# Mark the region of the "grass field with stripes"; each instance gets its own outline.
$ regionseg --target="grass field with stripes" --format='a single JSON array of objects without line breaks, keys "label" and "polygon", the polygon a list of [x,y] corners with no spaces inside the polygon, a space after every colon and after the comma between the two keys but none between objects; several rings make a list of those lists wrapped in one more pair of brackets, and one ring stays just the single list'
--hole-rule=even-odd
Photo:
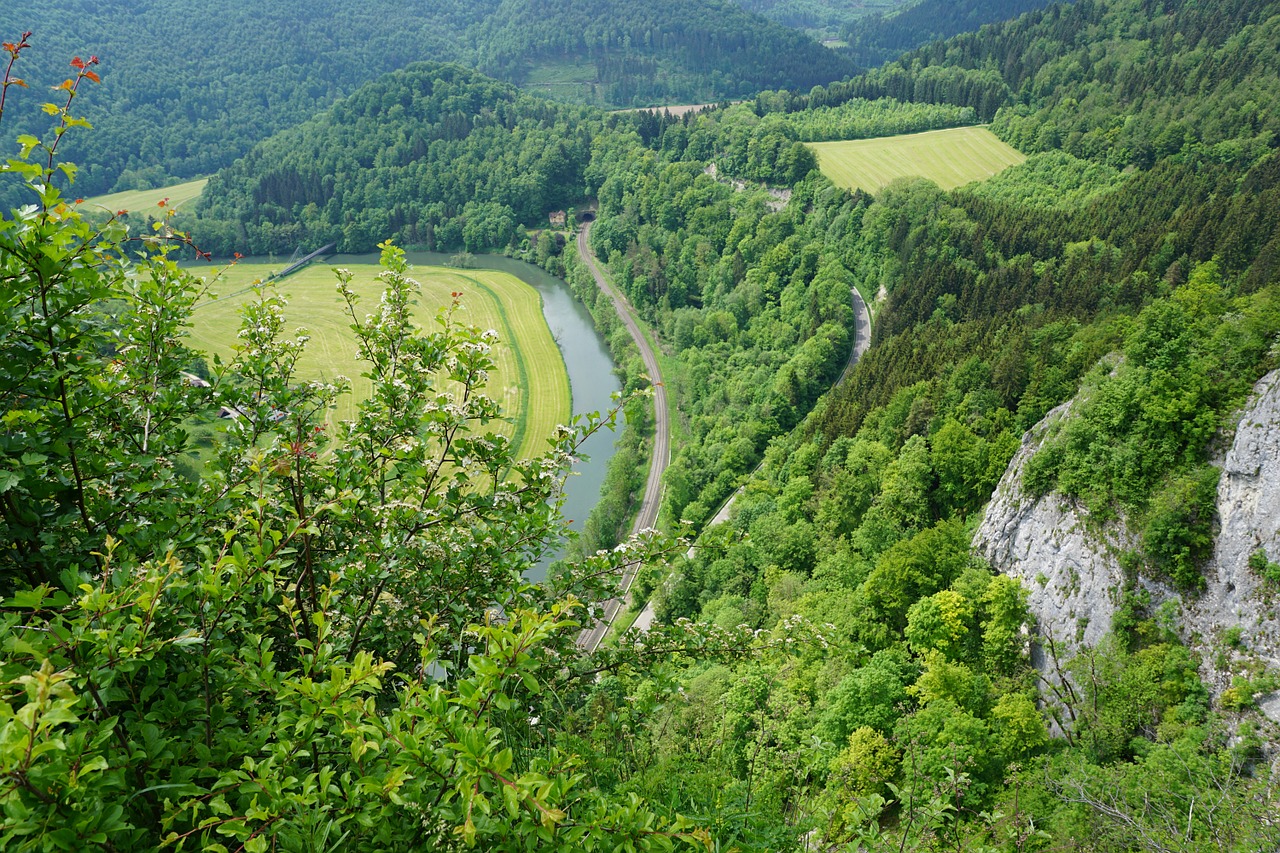
[{"label": "grass field with stripes", "polygon": [[[423,286],[415,319],[426,329],[436,322],[436,312],[452,303],[452,293],[460,293],[460,307],[454,314],[455,321],[497,331],[500,340],[494,352],[497,369],[491,373],[485,392],[500,402],[509,422],[490,425],[496,431],[512,437],[523,457],[539,453],[556,425],[569,421],[571,402],[568,379],[561,353],[542,314],[540,297],[534,289],[514,276],[499,271],[416,266],[409,274]],[[363,298],[357,309],[362,315],[376,310],[381,292],[377,264],[362,256],[357,259],[335,258],[332,263],[314,264],[284,279],[264,286],[288,298],[287,329],[304,328],[310,339],[298,372],[301,379],[330,380],[341,374],[351,381],[352,393],[344,398],[332,417],[335,421],[353,417],[357,401],[367,398],[372,387],[357,356],[351,318],[337,290],[332,266],[344,267],[355,274],[351,287]],[[191,346],[227,361],[234,357],[242,305],[254,296],[254,286],[285,265],[245,261],[230,267],[210,285],[210,294],[194,310]]]},{"label": "grass field with stripes", "polygon": [[1025,160],[1025,156],[1002,141],[984,127],[964,127],[881,138],[809,144],[817,156],[821,172],[839,186],[876,193],[898,178],[922,177],[933,181],[946,190],[971,182],[985,179]]}]

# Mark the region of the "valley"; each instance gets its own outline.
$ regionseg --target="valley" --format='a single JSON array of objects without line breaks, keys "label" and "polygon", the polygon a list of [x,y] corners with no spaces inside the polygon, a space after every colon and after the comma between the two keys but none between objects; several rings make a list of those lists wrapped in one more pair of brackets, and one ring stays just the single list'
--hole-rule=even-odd
[{"label": "valley", "polygon": [[[917,2],[851,9],[826,2],[541,2],[265,9],[242,34],[198,34],[199,13],[152,0],[138,21],[113,6],[76,11],[73,26],[29,2],[7,7],[0,128],[15,143],[0,172],[0,848],[22,850],[672,850],[1064,853],[1258,851],[1280,846],[1280,536],[1273,483],[1280,461],[1280,2],[1115,0]],[[274,282],[257,302],[251,286],[295,257],[328,246],[341,254]],[[347,268],[360,305],[345,315],[328,265]],[[155,58],[155,36],[202,48],[168,64]],[[24,17],[74,58],[44,56]],[[626,599],[646,603],[643,629],[627,630]],[[631,109],[659,102],[705,105],[694,110]],[[228,24],[250,12],[220,0]]]}]

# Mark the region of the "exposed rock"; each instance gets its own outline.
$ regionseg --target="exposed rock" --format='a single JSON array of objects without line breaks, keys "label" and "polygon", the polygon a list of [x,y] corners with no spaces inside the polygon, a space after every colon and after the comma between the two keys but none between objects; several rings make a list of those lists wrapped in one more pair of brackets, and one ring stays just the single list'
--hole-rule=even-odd
[{"label": "exposed rock", "polygon": [[[1022,484],[1024,467],[1056,424],[1070,414],[1071,402],[1056,408],[1023,437],[1022,446],[1003,475],[973,539],[974,549],[1000,571],[1020,579],[1028,591],[1030,609],[1036,618],[1039,635],[1053,639],[1060,652],[1069,657],[1083,644],[1096,645],[1110,629],[1123,585],[1123,574],[1117,554],[1134,546],[1134,538],[1121,523],[1089,524],[1084,508],[1056,492],[1037,498],[1025,491]],[[1032,648],[1038,666],[1042,666],[1038,649]]]},{"label": "exposed rock", "polygon": [[[1020,579],[1029,592],[1029,604],[1041,635],[1052,638],[1061,653],[1068,657],[1083,644],[1094,645],[1110,630],[1124,579],[1118,554],[1134,548],[1137,539],[1121,522],[1087,523],[1087,511],[1062,495],[1031,496],[1021,487],[1025,466],[1051,428],[1070,413],[1070,402],[1054,410],[1025,436],[990,502],[973,539],[974,549],[998,570]],[[1205,571],[1207,591],[1181,604],[1179,624],[1185,640],[1202,653],[1202,672],[1215,695],[1230,685],[1231,670],[1241,657],[1223,644],[1224,633],[1238,627],[1240,644],[1248,656],[1270,667],[1280,667],[1280,620],[1275,592],[1247,565],[1251,555],[1261,548],[1272,562],[1280,562],[1280,371],[1273,371],[1257,383],[1224,460],[1217,501],[1220,526],[1213,557]],[[1153,606],[1180,597],[1169,587],[1148,577],[1138,582],[1150,592]],[[1269,716],[1280,721],[1280,700],[1263,704]],[[1037,667],[1046,670],[1042,654],[1036,654]]]},{"label": "exposed rock", "polygon": [[[1255,385],[1254,395],[1240,419],[1232,445],[1223,462],[1216,503],[1220,526],[1212,560],[1206,570],[1207,591],[1185,606],[1183,624],[1193,645],[1209,646],[1227,630],[1239,626],[1242,647],[1270,667],[1280,667],[1280,621],[1277,617],[1277,595],[1248,564],[1250,556],[1260,548],[1272,562],[1280,562],[1280,371],[1272,371]],[[1212,672],[1218,690],[1229,685],[1229,673]]]}]

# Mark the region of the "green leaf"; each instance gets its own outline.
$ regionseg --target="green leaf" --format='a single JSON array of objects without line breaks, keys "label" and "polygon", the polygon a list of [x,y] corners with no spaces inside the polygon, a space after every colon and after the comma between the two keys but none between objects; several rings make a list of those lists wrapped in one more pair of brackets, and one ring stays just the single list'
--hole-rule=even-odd
[{"label": "green leaf", "polygon": [[16,591],[14,595],[3,601],[0,606],[18,608],[42,609],[48,607],[66,607],[71,601],[65,592],[53,591],[48,585],[43,585],[34,589]]},{"label": "green leaf", "polygon": [[19,135],[16,141],[21,148],[21,157],[25,159],[28,157],[33,149],[40,145],[40,139],[28,134]]}]

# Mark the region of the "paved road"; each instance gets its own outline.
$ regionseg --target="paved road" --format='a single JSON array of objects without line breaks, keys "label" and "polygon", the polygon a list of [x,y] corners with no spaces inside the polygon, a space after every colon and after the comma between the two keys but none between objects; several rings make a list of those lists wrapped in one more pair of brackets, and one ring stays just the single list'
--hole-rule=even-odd
[{"label": "paved road", "polygon": [[[636,322],[634,311],[623,295],[604,278],[588,243],[590,223],[586,223],[578,234],[578,251],[602,291],[609,295],[618,314],[623,320],[641,352],[645,367],[655,387],[655,443],[645,495],[632,533],[655,525],[661,497],[661,476],[669,461],[669,420],[665,387],[661,385],[660,371],[654,354]],[[856,288],[851,288],[851,297],[855,313],[855,339],[847,364],[835,384],[842,384],[869,347],[871,335],[870,315],[864,300]],[[628,570],[623,577],[624,600],[612,599],[606,602],[603,617],[590,631],[583,631],[578,640],[579,647],[590,652],[598,647],[617,615],[629,601],[631,584],[634,579],[635,570]],[[742,492],[740,487],[723,505],[706,527],[726,521],[735,498]],[[642,632],[647,630],[653,619],[653,609],[650,601],[633,626]],[[694,550],[691,546],[688,556],[693,557]]]},{"label": "paved road", "polygon": [[[623,321],[641,353],[643,363],[654,389],[655,431],[649,471],[644,494],[632,533],[655,527],[661,500],[661,478],[670,460],[670,438],[668,400],[656,356],[640,329],[634,310],[625,297],[603,275],[589,245],[590,223],[585,223],[578,234],[578,252],[602,292],[609,296],[618,315]],[[635,575],[635,569],[628,569],[621,580],[624,599],[611,599],[605,603],[604,614],[592,629],[583,631],[578,640],[579,647],[587,651],[594,651],[603,639],[613,621],[623,608]]]},{"label": "paved road", "polygon": [[849,359],[836,384],[837,386],[843,383],[870,346],[871,324],[869,312],[864,300],[857,288],[851,288],[853,306],[855,311],[855,338]]}]

